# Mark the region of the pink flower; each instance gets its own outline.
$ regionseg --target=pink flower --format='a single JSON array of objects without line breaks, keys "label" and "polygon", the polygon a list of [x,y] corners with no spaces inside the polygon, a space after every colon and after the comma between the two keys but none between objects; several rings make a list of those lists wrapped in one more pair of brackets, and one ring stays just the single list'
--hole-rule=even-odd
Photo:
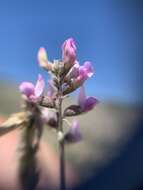
[{"label": "pink flower", "polygon": [[56,112],[52,111],[51,111],[47,108],[43,108],[42,111],[42,117],[43,123],[48,125],[50,126],[48,127],[57,128],[58,122],[58,120]]},{"label": "pink flower", "polygon": [[69,132],[66,133],[64,138],[66,142],[70,143],[75,142],[79,142],[82,138],[79,128],[80,127],[78,122],[75,120],[74,120],[70,129]]},{"label": "pink flower", "polygon": [[83,86],[81,86],[80,89],[80,91],[78,99],[78,103],[80,107],[82,112],[87,112],[91,110],[95,107],[98,102],[98,100],[94,97],[86,97],[85,91]]},{"label": "pink flower", "polygon": [[76,48],[75,41],[71,38],[68,39],[63,43],[62,48],[62,55],[64,62],[69,63],[73,65],[76,59]]},{"label": "pink flower", "polygon": [[42,94],[43,94],[44,89],[45,85],[45,83],[43,78],[39,73],[37,81],[35,87],[33,83],[29,82],[22,82],[19,87],[20,92],[23,94],[25,99],[30,102],[37,102]]},{"label": "pink flower", "polygon": [[78,62],[76,61],[75,65],[71,68],[70,72],[68,73],[66,77],[68,80],[73,79],[77,80],[75,81],[81,83],[82,83],[87,79],[91,77],[94,73],[93,66],[92,68],[91,62],[87,61],[83,64],[85,65],[80,66]]},{"label": "pink flower", "polygon": [[79,73],[77,81],[78,80],[84,82],[86,79],[91,77],[94,73],[93,68],[91,64],[91,62],[87,61],[86,61],[83,66],[80,66],[79,69]]},{"label": "pink flower", "polygon": [[66,75],[65,80],[68,84],[69,82],[69,86],[66,86],[64,90],[64,93],[67,94],[71,92],[72,92],[83,84],[85,80],[91,77],[94,73],[93,68],[91,64],[91,62],[87,61],[83,64],[85,65],[80,66],[78,62],[79,61],[76,61],[74,66],[70,69],[69,73]]}]

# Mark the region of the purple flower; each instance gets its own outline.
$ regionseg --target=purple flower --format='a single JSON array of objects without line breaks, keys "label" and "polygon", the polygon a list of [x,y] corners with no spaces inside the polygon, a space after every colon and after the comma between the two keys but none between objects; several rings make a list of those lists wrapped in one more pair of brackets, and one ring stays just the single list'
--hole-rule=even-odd
[{"label": "purple flower", "polygon": [[94,73],[93,68],[91,64],[91,62],[87,61],[83,64],[85,65],[80,66],[78,62],[76,61],[75,65],[71,68],[70,72],[67,74],[66,79],[67,81],[71,79],[73,79],[78,86],[82,85],[85,80],[91,77]]},{"label": "purple flower", "polygon": [[48,125],[53,128],[56,128],[58,123],[57,124],[58,120],[56,112],[52,111],[51,111],[47,108],[43,108],[42,111],[42,117],[43,123],[47,124]]},{"label": "purple flower", "polygon": [[33,83],[29,82],[22,82],[19,87],[20,92],[25,96],[23,97],[27,100],[25,101],[33,102],[37,102],[42,94],[43,94],[44,89],[45,85],[45,83],[43,78],[39,73],[37,81],[35,87]]},{"label": "purple flower", "polygon": [[83,64],[85,65],[79,66],[77,63],[76,67],[78,67],[71,72],[74,72],[70,75],[75,76],[75,78],[71,79],[72,83],[71,87],[69,87],[71,88],[67,90],[69,94],[69,92],[71,92],[81,86],[84,82],[86,80],[91,77],[94,73],[93,68],[91,64],[91,62],[87,61]]},{"label": "purple flower", "polygon": [[87,112],[91,110],[95,107],[98,102],[98,100],[94,97],[86,97],[85,91],[83,86],[81,86],[80,89],[80,91],[78,99],[78,103],[81,108],[82,113],[83,112]]},{"label": "purple flower", "polygon": [[83,66],[80,66],[79,68],[79,72],[78,79],[76,80],[83,82],[87,79],[91,77],[94,73],[93,68],[91,64],[91,62],[87,61],[86,61]]},{"label": "purple flower", "polygon": [[71,38],[68,39],[63,43],[62,48],[62,53],[63,61],[67,63],[69,63],[73,65],[76,59],[76,48],[75,41]]},{"label": "purple flower", "polygon": [[65,82],[69,83],[69,86],[66,86],[64,90],[64,94],[68,94],[68,93],[72,92],[83,84],[85,80],[91,77],[94,73],[93,68],[91,64],[91,62],[87,61],[83,64],[85,65],[80,66],[78,62],[79,61],[75,61],[75,65],[71,68],[69,72],[66,76],[65,78]]},{"label": "purple flower", "polygon": [[78,122],[75,120],[74,120],[70,129],[69,132],[66,133],[64,138],[66,142],[70,143],[75,142],[79,142],[82,138],[79,128],[80,127]]}]

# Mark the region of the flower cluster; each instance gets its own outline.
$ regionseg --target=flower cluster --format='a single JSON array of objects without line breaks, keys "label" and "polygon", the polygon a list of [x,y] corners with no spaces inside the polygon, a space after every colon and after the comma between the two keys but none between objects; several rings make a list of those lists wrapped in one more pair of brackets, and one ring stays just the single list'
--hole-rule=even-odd
[{"label": "flower cluster", "polygon": [[[38,60],[40,67],[44,68],[51,76],[51,78],[48,82],[48,90],[49,91],[45,92],[45,83],[43,78],[40,74],[35,85],[30,82],[23,82],[19,87],[20,91],[22,94],[26,104],[31,104],[35,106],[41,106],[41,116],[43,123],[47,124],[51,127],[55,128],[59,132],[61,129],[62,133],[61,127],[62,123],[66,117],[72,116],[76,116],[80,114],[85,113],[93,109],[98,102],[95,97],[86,97],[84,88],[83,83],[94,74],[94,71],[91,62],[87,61],[82,65],[79,64],[76,53],[77,49],[75,42],[71,37],[63,43],[62,48],[62,60],[55,60],[52,62],[49,61],[46,51],[42,46],[38,52]],[[75,119],[71,125],[69,130],[67,133],[63,134],[63,138],[64,142],[76,142],[81,139],[81,135],[79,129],[79,124]],[[74,91],[80,87],[79,95],[78,99],[77,104],[68,106],[62,113],[62,101],[66,96]],[[50,107],[54,110],[49,110]]]},{"label": "flower cluster", "polygon": [[43,78],[39,73],[38,78],[35,86],[33,83],[29,82],[22,82],[20,86],[19,87],[20,90],[23,95],[23,97],[26,101],[30,102],[34,102],[36,103],[39,99],[43,93],[45,85],[45,83]]}]

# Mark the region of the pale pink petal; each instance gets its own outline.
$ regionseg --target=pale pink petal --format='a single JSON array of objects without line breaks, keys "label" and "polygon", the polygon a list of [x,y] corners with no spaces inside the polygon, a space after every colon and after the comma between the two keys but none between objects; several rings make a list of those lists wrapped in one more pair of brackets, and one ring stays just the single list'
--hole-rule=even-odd
[{"label": "pale pink petal", "polygon": [[87,61],[84,63],[84,66],[87,76],[90,77],[94,74],[94,72],[91,62]]},{"label": "pale pink petal", "polygon": [[80,126],[78,122],[76,121],[78,120],[74,120],[73,122],[70,130],[69,133],[73,135],[73,137],[76,142],[81,140],[82,137],[81,136],[80,129],[79,131]]},{"label": "pale pink petal", "polygon": [[37,82],[35,86],[35,95],[36,97],[40,97],[44,91],[45,83],[43,78],[39,73],[38,77]]},{"label": "pale pink petal", "polygon": [[72,68],[71,69],[67,76],[67,78],[71,79],[69,78],[75,78],[79,76],[79,69],[80,67],[79,62],[76,61],[76,62]]},{"label": "pale pink petal", "polygon": [[57,116],[56,112],[52,111],[51,111],[47,108],[43,108],[42,111],[42,117],[41,115],[43,123],[46,124],[47,124],[51,127],[57,127]]},{"label": "pale pink petal", "polygon": [[80,88],[80,90],[78,98],[78,102],[79,106],[83,109],[85,104],[86,98],[85,90],[83,84]]},{"label": "pale pink petal", "polygon": [[80,132],[79,127],[80,127],[78,122],[75,120],[72,122],[72,125],[69,131],[65,136],[65,141],[69,143],[78,142],[82,139],[82,136]]},{"label": "pale pink petal", "polygon": [[84,66],[80,66],[79,71],[79,76],[83,82],[84,81],[88,78],[88,76]]},{"label": "pale pink petal", "polygon": [[41,66],[45,66],[45,65],[48,61],[47,55],[46,51],[44,47],[41,47],[38,52],[38,61],[40,65]]},{"label": "pale pink petal", "polygon": [[75,41],[71,38],[68,39],[63,43],[62,48],[62,55],[63,59],[65,62],[69,62],[73,64],[75,62],[76,58],[76,48]]},{"label": "pale pink petal", "polygon": [[79,76],[77,76],[81,79],[80,80],[84,82],[85,80],[92,76],[94,72],[93,73],[93,68],[91,64],[91,62],[88,62],[88,61],[83,64],[85,65],[80,66],[79,69]]},{"label": "pale pink petal", "polygon": [[94,97],[86,97],[84,86],[82,85],[80,88],[80,90],[78,98],[78,104],[81,108],[82,112],[86,112],[91,110],[95,107],[98,102],[98,100]]},{"label": "pale pink petal", "polygon": [[29,95],[34,95],[34,85],[30,82],[22,82],[19,87],[20,92],[26,96],[27,97],[31,96]]},{"label": "pale pink petal", "polygon": [[47,95],[50,97],[52,97],[56,91],[56,88],[55,88],[52,80],[49,80],[48,83],[48,90]]}]

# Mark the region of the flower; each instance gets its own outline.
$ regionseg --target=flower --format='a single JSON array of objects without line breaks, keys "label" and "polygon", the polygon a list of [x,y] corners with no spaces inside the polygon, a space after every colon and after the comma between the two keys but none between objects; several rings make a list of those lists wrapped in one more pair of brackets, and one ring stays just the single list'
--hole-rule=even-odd
[{"label": "flower", "polygon": [[64,91],[64,94],[67,94],[74,91],[75,90],[83,84],[85,80],[86,80],[91,77],[94,73],[94,72],[91,62],[87,61],[86,61],[81,67],[77,61],[76,62],[76,63],[71,69],[65,78],[65,82],[69,83],[69,86],[67,85]]},{"label": "flower", "polygon": [[87,79],[91,77],[94,73],[93,68],[91,62],[87,61],[86,61],[83,66],[80,66],[79,69],[79,74],[77,78],[77,81],[82,83]]},{"label": "flower", "polygon": [[86,79],[90,78],[94,73],[94,72],[91,62],[87,61],[81,66],[80,66],[78,61],[76,61],[75,65],[71,68],[70,72],[67,74],[66,79],[66,80],[75,79],[75,81],[79,83],[83,83]]},{"label": "flower", "polygon": [[82,138],[79,128],[80,127],[78,122],[77,122],[75,119],[72,123],[70,130],[65,134],[64,139],[66,142],[70,143],[75,142],[79,142]]},{"label": "flower", "polygon": [[19,87],[20,92],[25,96],[23,97],[27,100],[25,101],[33,102],[37,102],[42,94],[43,94],[44,89],[45,85],[45,83],[43,78],[39,73],[37,81],[35,87],[33,83],[29,82],[22,82]]},{"label": "flower", "polygon": [[52,69],[52,63],[49,62],[47,56],[47,54],[45,48],[41,47],[38,52],[38,56],[36,57],[38,57],[38,61],[40,66],[41,67],[48,71],[51,71]]},{"label": "flower", "polygon": [[42,111],[42,117],[43,123],[47,124],[48,125],[52,128],[57,128],[58,124],[58,122],[57,113],[53,111],[51,111],[47,108],[43,108]]},{"label": "flower", "polygon": [[78,104],[74,105],[74,104],[67,107],[64,111],[64,116],[68,117],[72,116],[76,116],[82,114],[91,110],[95,107],[98,102],[98,100],[94,97],[86,97],[85,91],[83,85],[82,87],[81,85],[79,94],[78,99]]},{"label": "flower", "polygon": [[85,90],[84,91],[84,86],[81,86],[80,88],[80,92],[78,98],[78,103],[80,107],[82,112],[87,112],[91,110],[95,107],[98,102],[98,100],[94,97],[86,97]]},{"label": "flower", "polygon": [[74,39],[70,38],[68,39],[63,43],[62,48],[62,53],[63,61],[67,63],[69,63],[73,65],[76,59],[76,47]]}]

